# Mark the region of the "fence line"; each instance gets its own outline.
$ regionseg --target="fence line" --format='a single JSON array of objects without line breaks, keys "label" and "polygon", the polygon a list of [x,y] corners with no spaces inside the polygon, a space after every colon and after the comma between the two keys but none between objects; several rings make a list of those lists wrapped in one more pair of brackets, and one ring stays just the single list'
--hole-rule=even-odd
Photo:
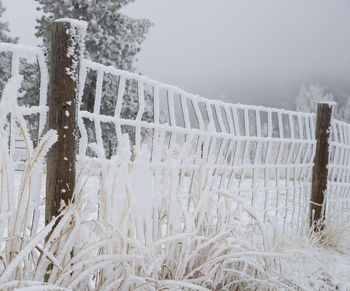
[{"label": "fence line", "polygon": [[[136,157],[148,153],[148,166],[152,172],[154,191],[161,196],[163,191],[170,183],[163,177],[170,175],[176,178],[172,186],[179,203],[185,200],[190,205],[198,190],[198,177],[204,176],[207,188],[213,193],[221,192],[233,195],[258,211],[264,221],[282,225],[284,229],[299,229],[305,225],[309,216],[312,171],[316,148],[315,129],[315,114],[257,106],[225,103],[221,101],[208,99],[191,94],[175,87],[158,82],[137,74],[105,66],[85,59],[82,63],[80,75],[78,125],[80,130],[79,153],[78,159],[81,163],[113,165],[120,154],[120,144],[129,136],[129,143]],[[327,215],[333,215],[350,208],[350,163],[349,159],[350,139],[350,125],[333,119],[331,130],[328,187],[326,198]],[[44,127],[47,110],[47,70],[43,55],[40,49],[0,43],[0,52],[8,52],[12,53],[11,74],[19,74],[19,58],[33,56],[37,58],[40,70],[40,100],[38,104],[29,108],[22,105],[18,107],[23,114],[40,114],[39,137]],[[87,108],[86,89],[95,90],[93,108]],[[136,100],[136,113],[131,117],[127,117],[124,112],[130,104],[130,100]],[[113,96],[107,96],[109,86],[115,89]],[[105,104],[112,104],[107,113]],[[14,140],[11,130],[11,149]],[[151,118],[146,114],[152,111]]]},{"label": "fence line", "polygon": [[[0,43],[0,53],[7,61],[8,67],[4,68],[4,73],[7,73],[8,80],[5,80],[6,76],[2,76],[2,82],[6,81],[8,82],[12,79],[16,78],[21,75],[21,62],[33,62],[33,60],[37,63],[39,75],[39,86],[37,105],[27,104],[25,101],[20,104],[19,100],[20,96],[18,94],[15,110],[22,115],[27,122],[23,126],[31,127],[29,122],[34,122],[37,128],[32,131],[32,138],[35,143],[43,132],[46,124],[48,108],[47,105],[48,75],[48,71],[46,61],[42,49],[35,47],[23,45],[18,45],[6,43]],[[24,141],[19,137],[19,133],[14,114],[9,113],[10,115],[10,121],[7,128],[8,132],[10,132],[9,150],[11,157],[18,161],[17,168],[23,168],[23,157],[25,154],[23,153]],[[23,92],[25,89],[18,82],[18,88],[15,88],[15,91]],[[12,105],[14,100],[9,100]]]},{"label": "fence line", "polygon": [[333,119],[331,124],[330,146],[330,158],[328,166],[329,175],[328,176],[328,184],[326,206],[326,214],[332,216],[339,214],[343,211],[347,211],[347,217],[349,217],[350,207],[350,125],[341,121]]},{"label": "fence line", "polygon": [[[112,124],[116,132],[109,135],[118,144],[123,133],[135,132],[134,146],[137,155],[142,145],[147,145],[150,152],[150,166],[153,170],[154,183],[161,182],[162,170],[166,170],[170,160],[174,160],[171,170],[179,178],[175,190],[179,197],[186,197],[189,201],[195,195],[194,180],[199,171],[208,171],[211,191],[226,191],[236,195],[255,208],[260,208],[263,220],[283,224],[284,227],[299,227],[307,217],[309,206],[309,194],[311,187],[311,177],[316,141],[314,137],[315,114],[303,113],[257,106],[224,103],[220,101],[207,99],[190,94],[173,86],[166,85],[132,73],[119,70],[84,60],[82,73],[84,81],[89,71],[94,71],[97,78],[95,90],[96,94],[93,112],[82,109],[79,113],[79,127],[82,134],[79,153],[84,156],[89,146],[103,148],[107,147],[103,140],[103,134],[106,124]],[[103,79],[108,74],[118,77],[118,88],[114,114],[101,114]],[[134,82],[138,90],[136,96],[140,105],[134,119],[121,118],[123,102],[127,81]],[[146,95],[150,95],[153,101],[154,113],[153,120],[143,120]],[[90,159],[99,162],[106,159],[107,154]],[[89,129],[97,134],[94,138],[88,136]],[[160,111],[166,114],[164,120],[160,120]],[[80,97],[84,95],[84,88],[80,87]],[[92,123],[88,129],[88,120]]]}]

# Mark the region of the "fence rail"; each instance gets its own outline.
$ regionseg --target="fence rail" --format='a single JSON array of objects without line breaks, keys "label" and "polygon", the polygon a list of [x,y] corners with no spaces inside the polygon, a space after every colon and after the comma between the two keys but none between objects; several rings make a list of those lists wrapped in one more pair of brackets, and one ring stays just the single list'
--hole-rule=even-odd
[{"label": "fence rail", "polygon": [[[172,86],[166,85],[139,75],[94,63],[88,60],[83,60],[83,81],[89,72],[94,71],[97,76],[95,101],[92,113],[82,109],[79,113],[79,126],[82,137],[80,143],[80,152],[83,156],[90,144],[94,147],[96,143],[101,148],[106,148],[103,139],[103,131],[109,123],[116,131],[109,136],[118,144],[123,133],[135,132],[134,151],[139,152],[142,145],[147,145],[150,152],[150,163],[155,181],[163,181],[159,177],[173,160],[171,171],[179,178],[175,191],[182,197],[186,196],[190,200],[197,190],[192,186],[199,171],[207,170],[211,191],[225,191],[240,197],[252,207],[260,209],[264,220],[282,224],[289,227],[299,227],[303,220],[301,216],[308,217],[312,170],[316,141],[314,136],[315,122],[315,114],[302,113],[280,109],[226,103],[216,100],[207,99],[191,94]],[[104,78],[110,74],[117,78],[118,85],[114,114],[109,115],[101,114],[102,97]],[[124,101],[127,82],[134,82],[137,89],[137,99],[140,105],[134,119],[127,119],[120,117]],[[153,120],[142,120],[145,107],[145,99],[147,95],[152,97],[154,114]],[[88,120],[93,123],[96,138],[88,137],[88,130],[85,125]],[[107,157],[105,150],[105,155],[97,157],[96,162]],[[83,96],[84,88],[80,87],[80,96]],[[163,112],[163,121],[159,116]],[[163,185],[157,185],[161,189]]]},{"label": "fence rail", "polygon": [[[122,145],[126,143],[131,147],[134,157],[146,156],[143,161],[151,171],[152,183],[155,195],[162,197],[164,191],[172,191],[180,205],[186,201],[188,208],[198,191],[198,178],[204,179],[206,189],[215,195],[219,192],[234,196],[257,211],[264,221],[282,226],[286,230],[303,228],[308,222],[310,207],[311,184],[316,148],[315,126],[316,114],[264,107],[226,103],[193,95],[175,87],[152,80],[137,74],[120,70],[84,59],[81,63],[80,72],[78,124],[80,134],[78,160],[81,164],[90,164],[98,168],[115,165],[121,157]],[[325,206],[330,217],[342,212],[350,217],[350,125],[333,119],[331,128],[329,170]],[[21,58],[36,58],[40,72],[40,86],[38,104],[30,107],[19,103],[12,109],[21,114],[39,116],[37,136],[41,135],[45,126],[47,111],[47,89],[48,79],[47,68],[42,51],[36,48],[5,44],[0,44],[0,53],[9,57],[9,68],[9,79],[20,74]],[[14,153],[15,135],[15,121],[11,116],[10,123],[10,151]],[[132,113],[128,112],[132,104],[134,109]],[[20,101],[20,93],[16,97]],[[172,177],[171,183],[167,176]]]},{"label": "fence rail", "polygon": [[[21,169],[23,167],[24,145],[25,141],[21,139],[19,129],[16,125],[15,110],[19,115],[23,117],[23,126],[26,126],[32,134],[34,144],[42,134],[44,130],[46,122],[48,109],[47,103],[48,77],[48,71],[46,61],[42,49],[35,47],[23,45],[18,45],[6,43],[0,43],[0,54],[3,59],[1,70],[3,74],[0,81],[2,93],[1,103],[4,110],[11,109],[9,112],[2,112],[9,114],[9,122],[6,128],[10,136],[9,145],[9,150],[11,157],[17,161],[17,168]],[[37,67],[38,76],[38,90],[35,92],[36,96],[30,100],[26,100],[22,98],[25,93],[25,89],[22,82],[16,82],[16,78],[20,77],[22,81],[23,75],[24,63],[29,63]],[[4,120],[7,116],[3,116],[0,117]],[[8,83],[8,90],[5,90]],[[14,95],[10,92],[14,90]],[[13,84],[14,88],[10,87]],[[30,146],[28,143],[26,146]]]},{"label": "fence rail", "polygon": [[330,132],[330,157],[328,165],[328,183],[326,205],[326,211],[327,215],[334,215],[341,214],[341,212],[346,211],[349,218],[350,204],[350,124],[337,120],[333,119]]}]

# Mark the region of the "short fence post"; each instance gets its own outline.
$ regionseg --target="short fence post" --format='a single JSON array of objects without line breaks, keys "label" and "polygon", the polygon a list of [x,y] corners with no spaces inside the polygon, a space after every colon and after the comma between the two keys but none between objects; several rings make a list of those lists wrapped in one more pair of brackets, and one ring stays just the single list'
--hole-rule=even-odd
[{"label": "short fence post", "polygon": [[83,52],[83,43],[84,33],[80,33],[86,28],[80,22],[67,19],[63,19],[52,22],[51,31],[52,36],[51,43],[51,66],[50,87],[48,103],[49,107],[48,122],[48,128],[57,130],[58,136],[58,141],[48,153],[47,160],[46,197],[45,222],[47,224],[51,221],[52,217],[58,215],[62,200],[67,205],[72,199],[75,186],[75,166],[78,140],[77,129],[78,82],[79,76],[80,62]]},{"label": "short fence post", "polygon": [[316,231],[323,229],[323,221],[325,213],[324,204],[324,195],[327,188],[328,171],[327,167],[329,159],[329,141],[333,104],[330,102],[325,102],[323,103],[318,103],[317,109],[316,132],[316,140],[317,140],[312,179],[312,192],[311,197],[310,220],[310,226]]}]

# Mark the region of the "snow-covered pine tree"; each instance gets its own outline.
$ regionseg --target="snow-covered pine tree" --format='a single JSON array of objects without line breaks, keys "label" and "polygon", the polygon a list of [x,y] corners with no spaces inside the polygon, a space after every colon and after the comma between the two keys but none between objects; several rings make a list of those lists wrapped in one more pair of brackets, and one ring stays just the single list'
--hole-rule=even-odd
[{"label": "snow-covered pine tree", "polygon": [[335,101],[339,105],[335,107],[333,114],[334,118],[347,122],[350,122],[350,97],[347,97],[345,104],[343,99],[338,100],[335,96],[326,89],[326,87],[316,83],[312,83],[308,85],[301,85],[298,96],[296,98],[296,107],[297,111],[310,112],[315,112],[317,108],[317,103],[320,101]]},{"label": "snow-covered pine tree", "polygon": [[[88,26],[85,44],[86,44],[86,57],[94,61],[107,65],[111,65],[119,69],[130,71],[134,71],[133,61],[135,61],[136,55],[141,49],[141,45],[151,24],[148,20],[142,19],[134,19],[120,13],[120,9],[134,0],[36,0],[39,4],[39,9],[42,10],[44,15],[38,20],[37,31],[36,35],[43,38],[44,45],[49,51],[50,45],[50,25],[52,21],[58,18],[71,18],[84,20],[88,22]],[[114,77],[106,75],[104,81],[103,87],[102,110],[105,114],[113,114],[118,88],[118,81]],[[124,97],[124,101],[127,106],[123,106],[122,118],[134,118],[137,112],[138,106],[137,86],[132,82],[128,82],[126,92]],[[92,111],[94,102],[96,76],[88,75],[83,98],[87,110]],[[153,115],[150,106],[146,109],[145,118],[149,120]],[[111,128],[110,133],[114,132]]]},{"label": "snow-covered pine tree", "polygon": [[118,11],[133,0],[36,0],[39,4],[39,8],[44,14],[38,21],[36,36],[43,38],[44,45],[49,48],[50,38],[50,26],[53,20],[64,17],[84,20],[88,22],[88,27],[86,39],[86,56],[91,60],[105,64],[114,66],[119,69],[131,71],[134,69],[133,64],[136,55],[141,49],[141,45],[151,24],[148,20],[143,19],[139,20],[123,15]]},{"label": "snow-covered pine tree", "polygon": [[308,85],[303,84],[300,88],[298,95],[295,100],[296,104],[296,107],[297,111],[308,112],[315,112],[317,108],[316,109],[318,101],[334,101],[334,97],[333,94],[329,93],[324,86],[321,85],[316,83],[312,83]]},{"label": "snow-covered pine tree", "polygon": [[[5,76],[9,77],[10,73],[10,61],[11,55],[8,53],[0,53],[0,76]],[[12,43],[16,43],[17,42],[17,38],[13,38],[9,36],[9,30],[8,23],[6,22],[2,22],[0,19],[0,38],[0,42]],[[0,78],[0,92],[1,92],[8,78],[4,77]],[[0,1],[0,18],[1,19],[5,10],[4,6],[2,4],[1,0]]]},{"label": "snow-covered pine tree", "polygon": [[[4,22],[0,21],[0,41],[2,42],[15,43],[17,42],[17,38],[13,38],[8,35],[9,31],[10,31],[8,26],[8,22]],[[3,5],[1,1],[1,0],[0,1],[0,19],[2,18],[3,14],[5,11],[6,10]]]},{"label": "snow-covered pine tree", "polygon": [[[20,74],[24,76],[20,92],[20,97],[18,101],[20,105],[24,104],[29,105],[37,105],[39,100],[39,86],[40,86],[38,65],[34,63],[29,62],[24,59],[20,59]],[[5,84],[9,78],[11,73],[11,53],[6,52],[2,52],[0,55],[0,97],[2,91]],[[9,31],[8,23],[0,21],[0,42],[11,43],[17,43],[18,39],[10,36],[9,34],[10,30]],[[38,127],[38,123],[39,117],[34,115],[24,117],[28,122],[27,126],[32,135],[34,142],[36,142],[37,133]],[[0,0],[0,20],[2,15],[5,10]]]}]

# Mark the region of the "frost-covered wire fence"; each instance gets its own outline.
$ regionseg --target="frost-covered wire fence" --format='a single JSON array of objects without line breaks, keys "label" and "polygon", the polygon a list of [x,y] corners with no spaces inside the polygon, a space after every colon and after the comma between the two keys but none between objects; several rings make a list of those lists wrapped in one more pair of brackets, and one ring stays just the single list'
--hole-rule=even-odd
[{"label": "frost-covered wire fence", "polygon": [[[22,45],[17,45],[5,43],[0,43],[1,69],[2,74],[0,83],[2,94],[1,104],[2,102],[1,118],[8,118],[5,127],[10,136],[9,145],[9,153],[17,162],[17,169],[23,168],[23,159],[26,155],[25,151],[29,148],[33,147],[33,144],[29,145],[29,141],[25,141],[20,133],[20,129],[16,124],[16,120],[14,111],[18,112],[24,119],[32,137],[32,142],[36,143],[43,132],[46,122],[48,108],[47,104],[48,72],[46,62],[43,52],[40,48]],[[23,79],[24,71],[28,62],[37,69],[38,87],[34,92],[35,96],[30,99],[26,98],[26,90]]]},{"label": "frost-covered wire fence", "polygon": [[[223,195],[234,198],[235,210],[241,211],[241,205],[255,209],[263,221],[282,226],[285,230],[298,229],[308,224],[310,204],[311,181],[316,142],[315,137],[315,114],[304,113],[280,109],[229,103],[203,98],[186,92],[175,87],[158,82],[137,74],[116,69],[84,59],[81,64],[80,73],[78,125],[80,133],[78,161],[88,170],[93,164],[96,172],[107,167],[121,167],[123,159],[141,158],[150,173],[149,177],[152,182],[152,194],[144,193],[144,198],[140,194],[139,199],[150,199],[156,205],[155,200],[164,198],[171,199],[174,206],[172,219],[175,220],[182,206],[191,209],[200,191],[207,191],[217,199],[218,206]],[[326,195],[327,214],[335,215],[342,211],[349,215],[349,175],[350,159],[349,155],[350,141],[348,124],[333,120],[331,131],[331,148],[328,188]],[[47,69],[41,49],[5,44],[0,44],[0,50],[11,55],[11,78],[19,75],[19,60],[30,55],[37,59],[40,70],[40,96],[38,104],[30,107],[23,105],[17,106],[21,112],[39,116],[37,132],[39,136],[44,128],[47,109]],[[86,105],[87,82],[89,78],[93,81],[95,91],[92,110]],[[124,113],[130,104],[130,100],[138,100],[134,118],[126,117]],[[11,130],[10,152],[14,152],[15,131]],[[111,81],[116,89],[113,95],[108,94]],[[152,114],[151,120],[146,114],[151,108]],[[131,150],[131,157],[127,153],[128,146]],[[114,197],[109,199],[116,201],[119,196]],[[15,123],[12,119],[9,129]],[[105,110],[108,103],[109,111]],[[17,94],[18,101],[21,95]]]},{"label": "frost-covered wire fence", "polygon": [[[82,109],[79,113],[81,137],[79,151],[82,157],[98,164],[101,160],[113,163],[113,159],[107,161],[107,151],[101,152],[95,159],[86,155],[90,146],[108,149],[103,138],[108,125],[113,128],[114,134],[110,135],[117,146],[122,139],[122,134],[133,132],[135,136],[134,149],[136,156],[144,146],[149,153],[149,161],[153,174],[155,191],[160,195],[165,186],[163,176],[170,171],[174,178],[172,182],[173,191],[178,201],[185,200],[190,204],[192,199],[196,194],[195,180],[199,173],[205,173],[209,189],[214,193],[223,192],[237,197],[253,208],[260,208],[263,220],[297,228],[304,223],[308,213],[315,142],[314,133],[315,115],[265,107],[226,103],[216,100],[207,99],[187,93],[175,87],[163,84],[139,75],[94,63],[84,59],[82,70],[84,80],[87,74],[94,70],[97,76],[95,101],[93,113]],[[119,85],[113,115],[102,114],[100,110],[103,99],[103,78],[107,75],[113,75]],[[121,116],[122,106],[129,106],[123,99],[127,82],[134,84],[139,102],[139,108],[135,119],[126,119]],[[153,106],[154,114],[152,122],[142,119],[145,106]],[[151,95],[153,104],[146,104],[145,95]],[[87,124],[92,123],[89,128],[94,134],[88,135]],[[83,86],[79,90],[83,96]]]},{"label": "frost-covered wire fence", "polygon": [[341,215],[345,212],[349,218],[350,206],[350,125],[341,121],[333,119],[330,132],[330,157],[328,167],[329,170],[328,175],[328,187],[326,195],[326,215],[332,216]]},{"label": "frost-covered wire fence", "polygon": [[[300,289],[341,287],[338,279],[322,267],[322,261],[308,255],[312,267],[305,267],[307,249],[299,250],[296,244],[308,245],[327,237],[330,244],[341,246],[339,236],[332,237],[332,232],[340,234],[347,224],[327,224],[323,234],[305,235],[302,230],[309,227],[311,177],[314,173],[320,137],[315,137],[315,122],[318,128],[320,114],[308,114],[264,107],[225,103],[200,97],[136,74],[119,70],[81,58],[84,22],[62,18],[53,25],[53,31],[60,29],[61,35],[51,42],[60,44],[51,51],[49,96],[46,102],[48,74],[41,49],[0,43],[0,161],[1,165],[0,194],[0,289],[65,289],[98,290],[183,288],[197,290],[265,289]],[[327,214],[331,219],[340,213],[349,215],[347,189],[348,179],[348,125],[333,120],[327,199]],[[15,172],[13,162],[22,158],[17,152],[19,139],[27,160],[21,172]],[[49,165],[61,172],[52,174]],[[295,271],[289,267],[291,261],[295,262]],[[45,206],[45,216],[40,214]],[[79,150],[75,145],[79,138]]]}]

